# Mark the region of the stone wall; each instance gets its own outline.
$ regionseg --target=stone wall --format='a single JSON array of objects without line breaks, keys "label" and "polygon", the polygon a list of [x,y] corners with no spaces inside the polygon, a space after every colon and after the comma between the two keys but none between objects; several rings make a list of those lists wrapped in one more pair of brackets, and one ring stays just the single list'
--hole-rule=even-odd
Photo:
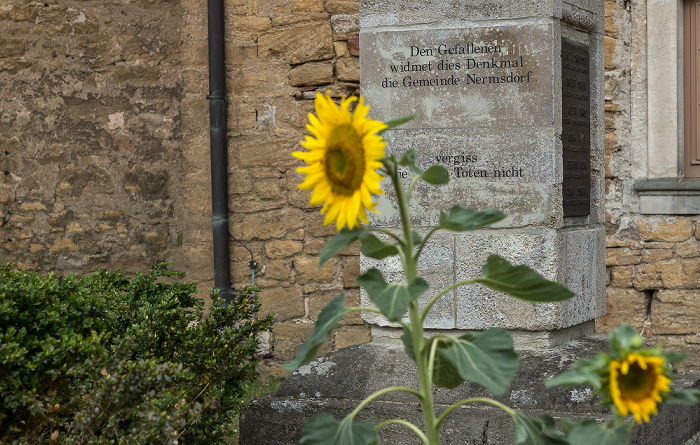
[{"label": "stone wall", "polygon": [[[296,188],[303,178],[294,170],[303,164],[290,154],[301,149],[299,142],[305,137],[308,112],[312,112],[314,93],[330,91],[333,97],[357,95],[359,91],[358,1],[329,0],[227,1],[227,64],[229,108],[230,230],[235,240],[231,242],[232,278],[235,288],[251,283],[251,271],[248,264],[252,256],[259,264],[254,280],[263,290],[261,297],[264,311],[276,312],[274,332],[269,345],[272,356],[261,364],[261,370],[274,374],[281,372],[278,364],[290,361],[313,330],[313,323],[322,308],[341,291],[347,292],[348,304],[359,305],[359,289],[354,281],[359,272],[359,253],[354,250],[331,260],[317,271],[319,253],[326,241],[337,232],[334,225],[322,227],[323,219],[317,209],[308,206],[309,192]],[[358,313],[347,317],[324,351],[369,340],[369,327],[363,325]]]},{"label": "stone wall", "polygon": [[[207,0],[47,0],[36,4],[17,0],[0,0],[0,111],[0,261],[42,271],[88,273],[100,267],[144,272],[155,261],[170,260],[205,292],[213,283],[208,126]],[[261,373],[283,375],[279,365],[291,359],[308,335],[321,308],[341,291],[347,292],[350,304],[359,303],[359,291],[353,279],[359,274],[359,253],[352,248],[317,271],[318,252],[335,231],[334,226],[322,227],[322,215],[308,205],[308,192],[297,190],[299,162],[290,156],[303,138],[315,91],[330,91],[334,97],[359,93],[358,0],[226,0],[229,175],[232,278],[235,288],[251,283],[250,256],[259,263],[254,280],[262,287],[263,310],[277,313],[274,334],[268,338]],[[700,368],[700,345],[697,288],[700,265],[700,217],[644,217],[637,214],[638,204],[631,186],[639,165],[635,149],[643,132],[636,119],[642,112],[634,105],[644,94],[645,3],[640,0],[606,0],[606,173],[608,252],[608,315],[598,321],[598,329],[606,332],[624,320],[636,326],[654,343],[662,342],[694,352],[689,363]],[[369,329],[356,314],[346,319],[325,350],[368,341]]]},{"label": "stone wall", "polygon": [[172,260],[182,268],[181,231],[174,202],[181,194],[181,78],[180,3],[166,0],[145,2],[57,0],[37,2],[2,0],[0,4],[0,231],[0,263],[13,262],[24,268],[48,271],[85,273],[102,268],[119,268],[126,271],[147,270],[155,261]]},{"label": "stone wall", "polygon": [[605,46],[606,87],[606,163],[607,297],[607,315],[597,321],[597,330],[607,333],[623,322],[630,323],[641,331],[651,344],[665,344],[672,348],[691,353],[685,366],[696,370],[700,368],[700,302],[698,291],[700,276],[700,216],[639,215],[639,200],[632,188],[633,182],[645,174],[646,148],[646,2],[642,0],[605,0],[606,29]]}]

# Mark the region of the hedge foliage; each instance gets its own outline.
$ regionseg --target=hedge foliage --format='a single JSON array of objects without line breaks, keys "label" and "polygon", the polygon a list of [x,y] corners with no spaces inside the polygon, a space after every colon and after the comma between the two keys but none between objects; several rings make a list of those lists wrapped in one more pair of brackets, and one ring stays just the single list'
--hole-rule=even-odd
[{"label": "hedge foliage", "polygon": [[260,333],[271,329],[272,316],[255,318],[260,304],[251,287],[243,291],[228,305],[218,301],[205,313],[204,300],[196,295],[196,284],[176,281],[183,274],[169,271],[165,263],[153,267],[149,273],[128,277],[117,271],[101,271],[81,278],[71,275],[65,278],[17,270],[10,265],[0,266],[0,443],[15,444],[54,443],[75,444],[219,444],[233,434],[231,422],[241,408],[242,385],[254,377],[254,356]]}]

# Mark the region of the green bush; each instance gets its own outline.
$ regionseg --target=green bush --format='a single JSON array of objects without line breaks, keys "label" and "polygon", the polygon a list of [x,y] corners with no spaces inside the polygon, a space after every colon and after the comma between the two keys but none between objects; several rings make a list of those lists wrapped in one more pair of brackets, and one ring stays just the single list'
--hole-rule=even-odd
[{"label": "green bush", "polygon": [[0,265],[0,443],[131,444],[165,443],[206,444],[225,443],[225,438],[233,434],[231,421],[241,408],[242,385],[253,378],[255,362],[251,360],[258,344],[258,333],[270,330],[272,317],[256,318],[259,302],[251,287],[240,293],[229,305],[214,304],[205,316],[204,300],[196,296],[196,283],[183,283],[172,279],[183,274],[167,271],[167,264],[159,264],[148,273],[129,277],[117,271],[101,271],[82,278],[45,276]]}]

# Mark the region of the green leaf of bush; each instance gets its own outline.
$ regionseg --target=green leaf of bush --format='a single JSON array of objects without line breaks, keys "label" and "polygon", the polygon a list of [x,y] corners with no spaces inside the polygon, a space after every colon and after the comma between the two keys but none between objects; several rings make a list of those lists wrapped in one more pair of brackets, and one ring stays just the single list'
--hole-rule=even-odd
[{"label": "green leaf of bush", "polygon": [[496,209],[486,209],[477,211],[459,206],[453,206],[447,215],[441,211],[438,226],[444,229],[457,232],[472,231],[480,227],[495,223],[503,219],[506,215],[502,212]]},{"label": "green leaf of bush", "polygon": [[364,236],[367,232],[367,230],[363,228],[357,227],[351,230],[346,227],[344,227],[341,231],[330,240],[323,248],[319,257],[319,268],[321,268],[325,262],[351,245],[355,241]]},{"label": "green leaf of bush", "polygon": [[362,239],[360,247],[361,253],[368,257],[375,259],[383,259],[390,256],[398,254],[398,249],[396,245],[385,243],[375,236],[376,235],[369,234]]},{"label": "green leaf of bush", "polygon": [[554,302],[566,300],[576,295],[562,285],[546,279],[532,269],[524,265],[514,266],[498,255],[490,255],[482,269],[484,276],[476,279],[474,281],[517,298],[533,302]]},{"label": "green leaf of bush", "polygon": [[447,170],[444,166],[438,165],[432,165],[422,174],[421,178],[427,182],[434,185],[441,185],[449,183],[449,174]]},{"label": "green leaf of bush", "polygon": [[490,328],[478,334],[466,334],[450,342],[442,341],[437,350],[442,360],[449,362],[458,372],[462,378],[482,385],[495,394],[500,395],[506,392],[518,368],[518,359],[513,347],[512,339],[506,330],[499,328]]},{"label": "green leaf of bush", "polygon": [[313,416],[305,426],[302,431],[302,437],[300,441],[300,445],[369,445],[378,444],[379,440],[373,424],[365,422],[359,423],[354,422],[348,417],[344,418],[341,422],[336,421],[333,417],[325,413],[320,413]]},{"label": "green leaf of bush", "polygon": [[319,349],[331,335],[334,330],[347,311],[344,305],[345,294],[341,293],[323,308],[315,324],[314,330],[309,338],[303,345],[292,362],[283,366],[288,370],[295,370],[301,366],[311,361]]}]

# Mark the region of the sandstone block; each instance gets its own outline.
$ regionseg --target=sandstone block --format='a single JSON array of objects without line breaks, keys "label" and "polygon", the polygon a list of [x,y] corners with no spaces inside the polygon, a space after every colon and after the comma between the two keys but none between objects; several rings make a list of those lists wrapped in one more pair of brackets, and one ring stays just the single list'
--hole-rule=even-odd
[{"label": "sandstone block", "polygon": [[334,349],[340,349],[346,347],[364,343],[371,341],[371,334],[370,327],[360,325],[358,326],[342,326],[337,329],[334,334]]},{"label": "sandstone block", "polygon": [[327,84],[331,83],[333,80],[333,67],[331,63],[317,62],[309,62],[294,68],[289,71],[289,82],[291,86],[313,86]]},{"label": "sandstone block", "polygon": [[336,70],[338,79],[342,81],[355,82],[360,82],[360,75],[359,60],[354,58],[341,58],[336,61]]},{"label": "sandstone block", "polygon": [[349,55],[349,50],[348,43],[345,41],[334,41],[333,43],[335,51],[337,57],[341,58],[346,57]]},{"label": "sandstone block", "polygon": [[639,251],[626,248],[611,248],[606,250],[606,266],[620,266],[637,264],[641,264],[641,255]]},{"label": "sandstone block", "polygon": [[655,264],[643,265],[645,264],[635,267],[633,279],[634,288],[638,290],[644,290],[659,289],[663,287],[663,282],[661,278],[661,272],[659,266]]},{"label": "sandstone block", "polygon": [[674,260],[661,262],[656,264],[660,273],[664,287],[668,289],[691,289],[700,286],[700,259],[681,259],[679,260]]},{"label": "sandstone block", "polygon": [[613,267],[611,271],[611,280],[610,285],[617,288],[629,288],[633,287],[634,267],[632,266],[622,266],[618,267]]},{"label": "sandstone block", "polygon": [[270,17],[248,16],[232,16],[232,25],[237,31],[252,32],[261,32],[270,29],[272,25]]},{"label": "sandstone block", "polygon": [[304,248],[304,253],[313,256],[318,256],[327,243],[324,239],[312,238],[314,239],[309,239],[305,241]]},{"label": "sandstone block", "polygon": [[695,334],[700,332],[700,293],[695,289],[680,289],[674,290],[662,289],[656,295],[652,302],[652,333],[656,335],[659,334]]},{"label": "sandstone block", "polygon": [[637,221],[638,230],[644,241],[679,242],[688,240],[694,234],[694,228],[691,218],[676,217],[665,219],[650,219],[639,217]]},{"label": "sandstone block", "polygon": [[646,318],[646,308],[647,306],[645,293],[632,289],[608,287],[606,291],[606,315],[596,320],[596,331],[601,332],[611,332],[622,323],[627,323],[639,329],[642,327]]},{"label": "sandstone block", "polygon": [[332,29],[335,34],[340,35],[355,34],[359,32],[359,18],[357,14],[339,14],[331,16],[331,25]]},{"label": "sandstone block", "polygon": [[678,335],[653,335],[651,339],[649,339],[652,345],[663,345],[665,349],[678,352],[684,352],[688,354],[687,358],[683,361],[677,364],[678,370],[682,372],[696,372],[700,371],[700,345],[695,343],[689,343],[685,340],[688,336]]},{"label": "sandstone block", "polygon": [[330,14],[359,14],[359,2],[354,1],[338,0],[327,0],[325,4],[325,10]]},{"label": "sandstone block", "polygon": [[692,258],[700,256],[700,243],[694,238],[677,245],[675,252],[678,257],[683,258]]},{"label": "sandstone block", "polygon": [[349,50],[351,55],[356,57],[359,56],[359,37],[360,36],[356,35],[348,38],[348,42]]},{"label": "sandstone block", "polygon": [[292,12],[322,12],[324,9],[324,0],[292,0],[291,5]]},{"label": "sandstone block", "polygon": [[258,41],[259,55],[286,59],[293,64],[299,64],[311,61],[325,60],[334,57],[333,41],[331,28],[328,23],[320,22],[307,24],[288,30],[267,34],[260,37]]},{"label": "sandstone block", "polygon": [[616,69],[617,66],[614,62],[614,54],[616,46],[617,41],[618,40],[608,36],[604,36],[604,63],[605,69]]},{"label": "sandstone block", "polygon": [[641,256],[642,262],[649,263],[654,263],[665,260],[671,259],[673,256],[673,251],[670,249],[642,249]]},{"label": "sandstone block", "polygon": [[[315,325],[311,323],[280,323],[275,325],[274,330],[274,348],[275,358],[283,362],[288,362],[294,359],[297,352],[313,331]],[[331,350],[332,338],[320,348],[318,355],[321,355]]]},{"label": "sandstone block", "polygon": [[264,275],[269,279],[290,282],[291,278],[291,270],[292,266],[290,260],[272,260],[265,263],[266,270]]},{"label": "sandstone block", "polygon": [[293,266],[296,271],[297,282],[301,284],[306,284],[312,281],[318,283],[329,283],[333,281],[337,259],[333,258],[326,262],[321,269],[318,269],[318,257],[312,257],[310,258],[296,258],[293,262]]},{"label": "sandstone block", "polygon": [[[308,301],[308,309],[307,318],[316,322],[320,313],[326,305],[340,294],[343,290],[337,289],[335,290],[312,292],[309,294]],[[346,301],[346,306],[348,306]]]},{"label": "sandstone block", "polygon": [[359,286],[356,281],[357,277],[361,274],[360,267],[360,260],[359,256],[349,256],[344,259],[345,266],[343,270],[343,283],[344,287],[349,288],[354,288]]},{"label": "sandstone block", "polygon": [[291,167],[299,162],[290,154],[294,151],[299,149],[299,138],[295,137],[291,138],[270,138],[268,134],[261,134],[243,138],[232,143],[236,146],[236,154],[239,167],[253,167],[274,165],[280,167]]},{"label": "sandstone block", "polygon": [[295,285],[290,287],[280,287],[266,288],[260,294],[261,307],[260,314],[263,316],[269,313],[275,313],[275,322],[282,322],[303,317],[305,312],[304,307],[304,300],[301,286]]},{"label": "sandstone block", "polygon": [[265,246],[265,251],[268,258],[286,258],[297,254],[301,252],[303,248],[303,244],[298,242],[283,240],[269,242]]},{"label": "sandstone block", "polygon": [[243,241],[264,240],[287,238],[289,234],[294,232],[299,229],[304,227],[305,223],[304,213],[296,209],[285,208],[281,210],[266,211],[254,214],[238,215],[231,221],[231,229],[233,234],[239,239]]}]

